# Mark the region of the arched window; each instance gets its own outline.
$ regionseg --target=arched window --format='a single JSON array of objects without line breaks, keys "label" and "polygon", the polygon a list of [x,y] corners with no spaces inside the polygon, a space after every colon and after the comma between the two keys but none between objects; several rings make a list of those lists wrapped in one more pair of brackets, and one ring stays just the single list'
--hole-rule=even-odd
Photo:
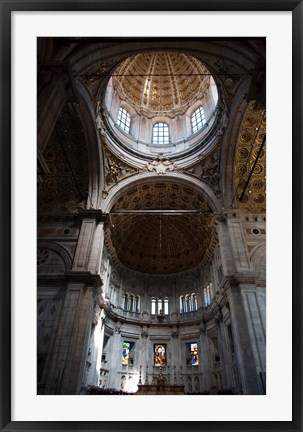
[{"label": "arched window", "polygon": [[191,296],[192,310],[193,311],[197,311],[197,298],[195,293],[194,292]]},{"label": "arched window", "polygon": [[131,311],[133,311],[134,303],[134,296],[132,295],[130,295],[130,302],[129,311],[133,312]]},{"label": "arched window", "polygon": [[169,309],[169,300],[170,299],[166,298],[164,300],[164,314],[167,315],[169,314],[168,307]]},{"label": "arched window", "polygon": [[129,133],[130,127],[130,116],[126,110],[121,107],[120,107],[118,115],[117,123],[119,127],[127,133]]},{"label": "arched window", "polygon": [[207,288],[208,296],[209,300],[209,304],[211,303],[212,299],[212,283],[210,283]]},{"label": "arched window", "polygon": [[136,296],[135,301],[135,312],[138,313],[140,312],[140,297],[138,296]]},{"label": "arched window", "polygon": [[158,313],[159,315],[162,311],[163,313],[163,303],[161,298],[159,298],[158,301]]},{"label": "arched window", "polygon": [[169,142],[169,128],[167,124],[165,123],[156,123],[153,127],[153,143],[156,144],[168,144]]},{"label": "arched window", "polygon": [[185,312],[185,301],[184,296],[181,296],[180,299],[180,312],[183,313]]},{"label": "arched window", "polygon": [[196,109],[192,115],[192,119],[191,117],[192,123],[192,127],[193,133],[197,132],[200,128],[201,129],[206,122],[205,119],[205,115],[203,106],[201,106],[197,109]]},{"label": "arched window", "polygon": [[185,300],[185,306],[186,312],[190,312],[191,311],[190,296],[188,295],[186,295]]},{"label": "arched window", "polygon": [[155,298],[151,298],[151,315],[155,315],[156,313],[156,300]]},{"label": "arched window", "polygon": [[128,310],[128,294],[124,294],[124,299],[123,308],[124,310]]},{"label": "arched window", "polygon": [[212,301],[212,283],[211,283],[205,287],[203,291],[204,293],[204,306],[207,307]]}]

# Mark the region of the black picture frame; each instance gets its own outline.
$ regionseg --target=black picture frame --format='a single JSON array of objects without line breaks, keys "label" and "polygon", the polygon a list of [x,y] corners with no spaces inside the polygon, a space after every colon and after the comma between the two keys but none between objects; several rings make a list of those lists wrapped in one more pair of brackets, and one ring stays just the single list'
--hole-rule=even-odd
[{"label": "black picture frame", "polygon": [[[1,173],[0,187],[1,191],[1,232],[0,264],[1,286],[0,296],[1,314],[1,350],[0,369],[1,431],[62,431],[73,430],[89,431],[148,430],[170,430],[237,431],[255,431],[259,430],[282,431],[303,431],[302,416],[302,320],[301,316],[302,302],[301,290],[302,280],[302,178],[301,170],[302,164],[302,97],[303,57],[302,53],[303,9],[302,1],[288,0],[232,0],[216,0],[208,1],[198,0],[146,1],[142,0],[124,1],[109,0],[83,1],[56,1],[48,2],[43,0],[21,1],[0,0],[1,26],[1,119],[0,127],[1,133],[0,149]],[[293,258],[292,264],[293,310],[292,320],[293,328],[293,380],[292,384],[293,408],[293,420],[289,422],[266,421],[226,422],[129,422],[128,426],[121,422],[72,421],[36,422],[11,421],[11,251],[11,117],[11,12],[16,11],[94,11],[92,10],[110,11],[114,10],[119,11],[215,11],[292,11],[292,79],[293,87],[292,100],[293,120],[292,125],[293,201],[293,229],[292,248]],[[281,47],[281,62],[283,62],[283,47]]]}]

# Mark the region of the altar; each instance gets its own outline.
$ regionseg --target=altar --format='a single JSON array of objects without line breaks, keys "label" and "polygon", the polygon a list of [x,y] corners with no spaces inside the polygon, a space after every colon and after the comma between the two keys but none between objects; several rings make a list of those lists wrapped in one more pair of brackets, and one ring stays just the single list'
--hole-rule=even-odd
[{"label": "altar", "polygon": [[139,384],[138,386],[138,390],[136,394],[137,395],[183,395],[185,394],[184,389],[184,385],[170,384],[165,384],[161,385],[155,384]]},{"label": "altar", "polygon": [[184,388],[184,384],[172,384],[166,383],[166,378],[162,372],[162,367],[160,367],[159,374],[156,381],[150,384],[148,383],[142,384],[138,383],[138,390],[135,395],[185,395]]}]

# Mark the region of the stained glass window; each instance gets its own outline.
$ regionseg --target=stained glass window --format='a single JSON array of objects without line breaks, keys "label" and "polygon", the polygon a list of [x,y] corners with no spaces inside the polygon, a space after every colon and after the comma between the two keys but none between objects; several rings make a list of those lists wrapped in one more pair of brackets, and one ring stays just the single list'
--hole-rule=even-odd
[{"label": "stained glass window", "polygon": [[154,365],[157,366],[166,366],[166,345],[164,344],[155,344],[154,347]]},{"label": "stained glass window", "polygon": [[168,144],[169,142],[169,129],[167,124],[163,123],[158,123],[154,125],[153,130],[153,143],[156,144]]},{"label": "stained glass window", "polygon": [[199,361],[197,344],[196,342],[192,342],[185,345],[187,345],[187,365],[190,366],[190,365],[195,366],[199,365]]},{"label": "stained glass window", "polygon": [[201,106],[193,113],[192,118],[192,125],[193,133],[197,132],[198,130],[202,128],[205,123],[205,117],[204,108]]},{"label": "stained glass window", "polygon": [[127,133],[129,133],[130,127],[130,117],[127,111],[124,109],[120,107],[118,115],[117,123],[119,127],[125,131]]},{"label": "stained glass window", "polygon": [[123,342],[122,357],[122,365],[133,365],[134,344],[134,342],[129,342],[125,341]]},{"label": "stained glass window", "polygon": [[197,343],[192,343],[190,344],[191,354],[191,364],[195,366],[200,364],[199,363],[197,348]]},{"label": "stained glass window", "polygon": [[129,363],[129,358],[130,344],[129,342],[125,342],[123,343],[122,360],[122,364],[124,365],[128,365]]}]

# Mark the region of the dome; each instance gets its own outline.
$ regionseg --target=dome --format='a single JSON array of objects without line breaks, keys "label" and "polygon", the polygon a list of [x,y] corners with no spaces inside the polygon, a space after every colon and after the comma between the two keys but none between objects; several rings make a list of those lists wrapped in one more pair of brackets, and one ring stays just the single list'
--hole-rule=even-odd
[{"label": "dome", "polygon": [[219,120],[220,114],[217,109],[218,95],[217,86],[208,69],[201,61],[194,57],[184,53],[164,51],[156,51],[137,54],[124,59],[114,70],[108,84],[104,102],[105,112],[105,121],[109,126],[112,138],[117,146],[143,157],[149,156],[165,155],[169,156],[186,154],[187,152],[194,153],[202,147],[211,146],[212,132],[214,126]]},{"label": "dome", "polygon": [[116,257],[125,267],[144,273],[157,274],[171,274],[185,271],[197,267],[203,260],[210,242],[211,234],[210,222],[212,215],[212,211],[202,195],[185,186],[180,185],[170,181],[163,181],[150,184],[145,184],[134,188],[121,196],[115,204],[111,212],[111,221],[106,234],[112,256]]},{"label": "dome", "polygon": [[138,114],[144,114],[149,117],[163,115],[183,115],[186,109],[202,96],[208,87],[210,82],[211,76],[208,70],[200,61],[193,57],[184,53],[166,52],[152,52],[140,54],[130,57],[123,61],[115,71],[113,77],[113,87],[120,97],[131,105]]}]

